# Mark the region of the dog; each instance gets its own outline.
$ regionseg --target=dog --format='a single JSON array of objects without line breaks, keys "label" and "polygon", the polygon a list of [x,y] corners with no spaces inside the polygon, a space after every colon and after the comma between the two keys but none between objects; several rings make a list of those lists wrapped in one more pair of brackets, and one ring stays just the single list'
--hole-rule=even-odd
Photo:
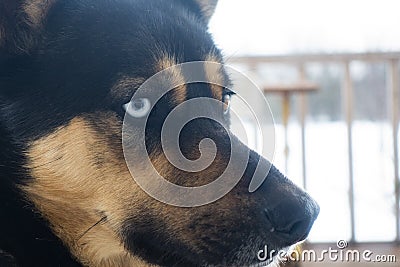
[{"label": "dog", "polygon": [[[253,193],[249,193],[248,187],[258,162],[264,159],[255,152],[250,150],[246,163],[246,169],[235,187],[223,197],[206,205],[189,208],[162,203],[150,196],[136,183],[128,169],[123,152],[121,131],[126,113],[124,106],[143,83],[154,74],[180,63],[198,61],[224,62],[221,51],[217,48],[208,30],[208,23],[217,5],[217,0],[0,0],[0,266],[250,266],[258,263],[257,252],[266,245],[275,250],[288,247],[306,238],[319,212],[317,203],[272,166],[261,186]],[[161,125],[170,111],[181,102],[201,97],[212,98],[225,105],[234,93],[226,88],[201,83],[181,86],[164,95],[149,114],[146,131],[146,144],[150,159],[156,170],[172,183],[190,187],[207,184],[215,180],[226,168],[230,152],[229,140],[231,134],[214,121],[204,118],[192,121],[181,131],[180,142],[182,154],[192,160],[199,157],[198,143],[205,138],[213,139],[218,149],[213,163],[206,169],[195,173],[179,170],[170,163],[163,152],[160,140]],[[219,75],[221,79],[229,80],[229,75],[221,68]],[[247,149],[238,139],[230,139],[240,148]],[[185,74],[176,72],[174,78]]]}]

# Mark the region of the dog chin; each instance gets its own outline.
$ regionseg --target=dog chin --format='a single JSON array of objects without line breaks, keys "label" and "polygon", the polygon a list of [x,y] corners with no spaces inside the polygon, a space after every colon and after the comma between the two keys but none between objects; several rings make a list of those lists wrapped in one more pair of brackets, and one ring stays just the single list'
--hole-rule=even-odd
[{"label": "dog chin", "polygon": [[293,250],[294,252],[296,245],[292,245],[292,246],[285,247],[278,250],[273,254],[271,258],[268,258],[262,261],[252,264],[248,265],[248,267],[278,267],[282,265],[282,263],[285,263],[286,257],[282,258],[283,255],[290,255]]}]

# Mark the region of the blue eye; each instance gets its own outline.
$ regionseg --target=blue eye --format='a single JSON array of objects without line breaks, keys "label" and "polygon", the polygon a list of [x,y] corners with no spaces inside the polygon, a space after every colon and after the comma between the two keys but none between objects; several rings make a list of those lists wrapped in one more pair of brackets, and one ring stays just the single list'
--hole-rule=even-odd
[{"label": "blue eye", "polygon": [[132,117],[136,118],[140,118],[144,117],[150,112],[151,106],[149,99],[145,98],[141,98],[130,101],[129,103],[123,105],[123,109]]}]

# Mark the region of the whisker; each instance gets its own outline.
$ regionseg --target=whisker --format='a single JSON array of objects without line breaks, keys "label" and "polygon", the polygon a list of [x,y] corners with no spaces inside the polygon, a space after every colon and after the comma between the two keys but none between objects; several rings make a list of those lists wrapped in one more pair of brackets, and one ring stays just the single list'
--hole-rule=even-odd
[{"label": "whisker", "polygon": [[40,165],[30,167],[31,169],[35,169],[40,168],[47,165],[55,162],[62,159],[62,156],[60,156],[58,157],[53,160]]},{"label": "whisker", "polygon": [[106,222],[107,218],[107,216],[103,216],[102,218],[90,227],[78,238],[76,242],[77,242],[92,229],[98,225],[102,223]]}]

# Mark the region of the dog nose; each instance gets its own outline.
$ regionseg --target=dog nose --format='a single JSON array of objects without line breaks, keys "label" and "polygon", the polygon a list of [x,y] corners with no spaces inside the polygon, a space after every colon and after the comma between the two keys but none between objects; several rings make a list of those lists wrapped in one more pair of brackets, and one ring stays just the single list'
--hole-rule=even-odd
[{"label": "dog nose", "polygon": [[274,236],[289,244],[293,244],[303,240],[308,236],[313,224],[317,217],[320,209],[319,206],[312,198],[305,194],[304,196],[296,198],[286,198],[273,208],[265,208],[264,211],[271,228],[269,230]]}]

